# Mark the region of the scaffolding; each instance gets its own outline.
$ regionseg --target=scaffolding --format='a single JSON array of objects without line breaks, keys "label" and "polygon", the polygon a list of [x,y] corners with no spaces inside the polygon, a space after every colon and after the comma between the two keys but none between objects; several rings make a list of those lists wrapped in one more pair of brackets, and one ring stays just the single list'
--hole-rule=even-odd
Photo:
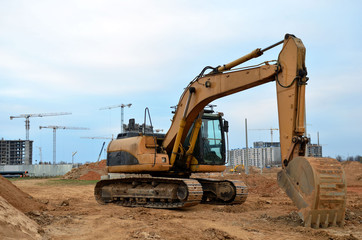
[{"label": "scaffolding", "polygon": [[[20,165],[24,164],[31,165],[32,161],[33,141],[29,140],[2,140],[4,139],[0,140],[0,165]],[[26,149],[28,149],[28,152],[26,152]],[[28,159],[27,161],[25,160]]]}]

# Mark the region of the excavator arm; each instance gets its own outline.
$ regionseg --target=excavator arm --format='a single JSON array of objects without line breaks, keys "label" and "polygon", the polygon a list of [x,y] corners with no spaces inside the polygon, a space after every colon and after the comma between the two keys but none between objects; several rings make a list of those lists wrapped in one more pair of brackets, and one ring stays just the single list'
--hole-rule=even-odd
[{"label": "excavator arm", "polygon": [[[175,114],[173,120],[171,128],[169,129],[163,142],[163,146],[169,153],[173,146],[179,147],[180,142],[183,142],[189,129],[194,121],[205,106],[214,100],[256,86],[269,82],[274,81],[275,77],[275,73],[277,70],[277,66],[273,65],[265,65],[265,66],[253,69],[235,72],[217,74],[203,77],[192,83],[185,91],[179,103]],[[177,139],[176,144],[175,143],[176,136],[181,139]],[[183,129],[179,127],[184,125]]]},{"label": "excavator arm", "polygon": [[[303,137],[304,131],[305,91],[306,80],[307,82],[305,63],[305,48],[301,40],[291,35],[287,34],[284,41],[281,41],[263,50],[257,49],[246,55],[228,64],[216,68],[210,73],[194,79],[187,87],[182,94],[173,117],[172,124],[163,142],[163,148],[175,155],[179,146],[184,140],[192,124],[204,107],[214,100],[273,81],[277,82],[278,107],[279,119],[281,127],[280,131],[283,135],[281,140],[283,160],[289,161],[295,154],[299,156],[304,156],[303,152],[298,153],[294,150],[287,156],[289,150],[293,143],[293,136]],[[230,69],[253,58],[260,56],[267,50],[283,42],[283,47],[278,59],[278,64],[265,64],[263,66],[234,71]]]},{"label": "excavator arm", "polygon": [[[305,136],[305,89],[308,79],[305,64],[305,48],[301,40],[292,35],[287,34],[284,40],[265,49],[257,49],[249,54],[226,65],[215,68],[208,74],[204,74],[204,71],[187,86],[180,99],[170,128],[162,144],[163,148],[169,153],[171,166],[173,166],[181,153],[181,146],[184,141],[189,130],[194,122],[207,104],[219,98],[274,81],[276,82],[282,164],[283,169],[278,173],[278,183],[300,210],[300,215],[306,226],[321,227],[326,227],[330,225],[343,225],[345,212],[346,192],[345,176],[342,167],[335,159],[325,158],[315,158],[305,157],[308,140]],[[279,55],[277,64],[267,64],[257,67],[253,67],[242,70],[230,70],[234,67],[253,58],[260,56],[263,52],[283,42],[283,47]]]},{"label": "excavator arm", "polygon": [[179,133],[180,126],[183,118],[185,122],[185,127],[182,133],[181,142],[185,139],[187,132],[198,115],[204,108],[207,105],[214,100],[260,85],[270,82],[275,80],[275,74],[278,69],[277,65],[266,65],[264,66],[240,71],[223,73],[219,73],[207,75],[192,82],[189,85],[185,90],[180,99],[174,116],[173,117],[172,124],[163,142],[163,147],[168,150],[170,150],[174,144],[176,137]]}]

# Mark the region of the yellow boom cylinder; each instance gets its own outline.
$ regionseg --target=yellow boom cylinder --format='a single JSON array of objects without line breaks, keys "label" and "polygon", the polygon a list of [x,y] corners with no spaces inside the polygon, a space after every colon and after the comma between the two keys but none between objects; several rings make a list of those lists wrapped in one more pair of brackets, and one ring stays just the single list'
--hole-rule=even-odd
[{"label": "yellow boom cylinder", "polygon": [[260,48],[257,48],[250,53],[244,56],[229,63],[219,67],[218,68],[217,70],[220,72],[229,70],[234,67],[243,63],[251,59],[261,56],[263,53]]}]

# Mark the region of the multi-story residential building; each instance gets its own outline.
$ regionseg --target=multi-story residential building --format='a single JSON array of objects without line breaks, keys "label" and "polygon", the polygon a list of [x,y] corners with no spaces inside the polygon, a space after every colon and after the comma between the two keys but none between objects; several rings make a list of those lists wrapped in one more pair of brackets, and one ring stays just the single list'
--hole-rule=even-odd
[{"label": "multi-story residential building", "polygon": [[[229,163],[230,166],[243,165],[245,166],[246,157],[246,153],[248,151],[249,161],[249,166],[254,166],[258,167],[272,165],[277,165],[281,163],[281,159],[280,144],[279,142],[264,142],[260,141],[253,144],[254,148],[249,148],[247,151],[246,148],[240,149],[235,149],[231,150],[229,156],[230,156]],[[322,157],[322,146],[317,144],[307,144],[307,150],[306,155],[310,157]]]},{"label": "multi-story residential building", "polygon": [[277,164],[281,162],[280,147],[259,147],[255,148],[250,148],[249,147],[248,152],[246,148],[240,149],[234,149],[230,151],[230,156],[229,165],[233,166],[240,165],[245,165],[247,153],[248,153],[249,159],[249,165],[252,166],[260,167],[269,165],[273,165]]}]

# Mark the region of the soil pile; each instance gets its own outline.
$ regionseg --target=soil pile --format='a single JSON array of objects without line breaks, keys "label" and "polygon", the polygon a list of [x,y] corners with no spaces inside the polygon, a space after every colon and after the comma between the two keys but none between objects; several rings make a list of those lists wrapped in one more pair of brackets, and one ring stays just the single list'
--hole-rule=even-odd
[{"label": "soil pile", "polygon": [[37,211],[43,209],[44,209],[44,205],[38,201],[28,194],[22,191],[14,185],[8,180],[1,176],[0,177],[0,196],[2,197],[13,206],[19,210],[25,213],[31,211]]},{"label": "soil pile", "polygon": [[79,177],[79,180],[100,180],[101,178],[101,174],[98,173],[93,171],[89,171],[89,172]]},{"label": "soil pile", "polygon": [[102,175],[106,175],[107,174],[106,169],[106,160],[102,160],[102,161],[86,164],[82,165],[77,168],[74,168],[63,176],[63,179],[68,179],[87,180],[100,180]]},{"label": "soil pile", "polygon": [[2,197],[0,195],[0,239],[42,239],[41,235],[39,234],[42,230],[36,223],[10,204]]},{"label": "soil pile", "polygon": [[248,187],[250,193],[252,193],[260,195],[263,197],[269,197],[274,196],[282,192],[278,185],[276,176],[274,177],[269,176],[267,177],[262,175],[258,173],[259,174],[252,174],[246,175],[244,176],[244,180],[246,184]]},{"label": "soil pile", "polygon": [[345,171],[346,181],[348,186],[353,186],[362,185],[362,163],[354,161],[345,161],[347,162],[343,162],[342,165]]},{"label": "soil pile", "polygon": [[0,176],[0,239],[41,239],[41,236],[37,233],[41,231],[41,227],[32,220],[23,213],[28,213],[34,211],[44,210],[45,206],[41,203],[28,194],[22,191],[8,180]]},{"label": "soil pile", "polygon": [[193,174],[192,177],[197,178],[211,178],[220,179],[237,180],[241,180],[247,185],[249,193],[257,194],[263,197],[267,197],[274,196],[282,192],[277,183],[276,173],[260,174],[260,170],[253,173],[250,172],[250,170],[248,175],[243,172],[239,173],[231,173],[215,174],[217,173],[211,174],[202,174],[204,173]]},{"label": "soil pile", "polygon": [[249,174],[255,174],[260,173],[260,168],[253,166],[249,166]]}]

